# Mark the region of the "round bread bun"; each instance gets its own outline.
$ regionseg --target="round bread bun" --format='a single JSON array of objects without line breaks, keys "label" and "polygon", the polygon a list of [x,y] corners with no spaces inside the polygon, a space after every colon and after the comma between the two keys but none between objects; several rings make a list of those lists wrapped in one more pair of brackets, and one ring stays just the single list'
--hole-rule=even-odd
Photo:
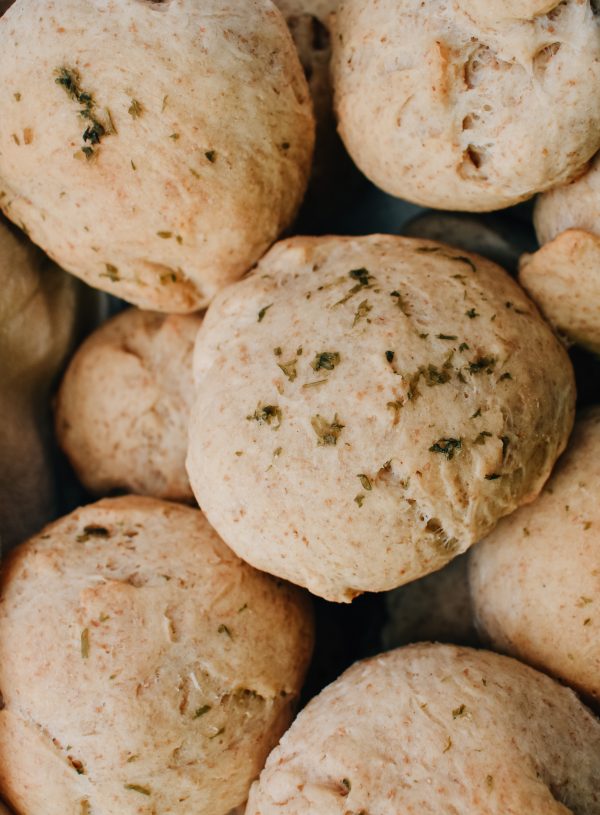
[{"label": "round bread bun", "polygon": [[192,357],[195,338],[202,321],[199,315],[164,315],[130,308],[103,325],[84,342],[72,360],[60,387],[56,408],[56,431],[59,443],[71,462],[81,482],[92,494],[105,495],[118,489],[173,500],[193,500],[185,467],[188,425],[193,396]]},{"label": "round bread bun", "polygon": [[556,329],[571,343],[576,343],[600,355],[600,230],[597,235],[580,229],[568,229],[532,255],[525,255],[521,258],[519,278],[520,282]]},{"label": "round bread bun", "polygon": [[600,153],[587,170],[573,181],[550,190],[537,198],[534,213],[534,223],[540,244],[546,244],[568,229],[580,229],[600,236]]},{"label": "round bread bun", "polygon": [[198,510],[147,498],[126,496],[89,505],[52,524],[17,550],[4,565],[0,589],[0,686],[4,703],[0,716],[0,791],[20,815],[57,815],[87,813],[225,815],[245,801],[250,784],[290,720],[292,706],[299,692],[312,647],[312,623],[306,600],[295,589],[259,573],[240,561],[220,540]]},{"label": "round bread bun", "polygon": [[491,531],[499,518],[537,496],[571,431],[575,398],[572,370],[565,351],[519,286],[492,262],[431,241],[376,235],[357,238],[295,238],[278,243],[250,276],[221,293],[210,308],[199,332],[194,359],[196,396],[191,418],[187,467],[195,497],[220,535],[245,560],[329,600],[348,601],[361,592],[391,589],[436,570]]},{"label": "round bread bun", "polygon": [[[600,147],[600,21],[587,0],[565,0],[549,13],[490,26],[472,17],[452,2],[424,3],[419,0],[342,0],[336,14],[333,41],[333,70],[336,106],[341,136],[358,167],[376,184],[387,192],[418,204],[454,210],[487,211],[513,205],[575,176]],[[493,1],[485,5],[516,8],[516,3],[504,4]],[[528,3],[538,11],[552,3]],[[466,4],[482,9],[485,2]]]},{"label": "round bread bun", "polygon": [[271,754],[258,782],[252,787],[245,815],[304,815],[323,812],[328,815],[454,813],[465,815],[524,813],[531,815],[600,814],[600,722],[583,706],[573,692],[519,662],[492,653],[453,646],[422,644],[390,652],[355,665],[309,704]]},{"label": "round bread bun", "polygon": [[568,451],[561,459],[552,477],[536,502],[504,520],[490,536],[473,550],[470,565],[470,581],[473,604],[477,622],[493,647],[516,656],[557,677],[599,703],[600,699],[600,511],[597,500],[597,487],[600,476],[600,408],[596,408],[578,421]]},{"label": "round bread bun", "polygon": [[286,22],[269,0],[170,0],[166,3],[130,0],[20,0],[0,22],[0,204],[9,218],[26,227],[32,238],[69,271],[95,286],[145,308],[171,312],[190,312],[205,306],[218,290],[247,271],[292,220],[301,201],[309,174],[315,126],[307,86]]}]

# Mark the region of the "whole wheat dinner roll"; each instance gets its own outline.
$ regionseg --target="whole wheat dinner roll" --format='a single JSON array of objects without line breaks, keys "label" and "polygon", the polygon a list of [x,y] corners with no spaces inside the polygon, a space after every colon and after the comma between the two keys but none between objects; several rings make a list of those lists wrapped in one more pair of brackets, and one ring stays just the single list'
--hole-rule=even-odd
[{"label": "whole wheat dinner roll", "polygon": [[102,495],[118,489],[175,500],[189,500],[193,498],[185,467],[189,415],[193,396],[192,355],[196,335],[202,321],[199,315],[166,315],[129,309],[103,325],[86,340],[73,358],[60,387],[56,409],[56,430],[58,439],[81,481],[92,494]]},{"label": "whole wheat dinner roll", "polygon": [[537,199],[534,215],[534,221],[538,238],[543,247],[535,254],[523,256],[521,263],[520,281],[556,328],[569,341],[583,346],[596,353],[600,353],[600,157],[596,157],[588,171],[572,182],[555,188]]},{"label": "whole wheat dinner roll", "polygon": [[0,207],[65,268],[92,284],[143,307],[172,312],[190,312],[206,305],[220,288],[243,274],[291,221],[301,200],[310,169],[314,124],[306,81],[284,19],[268,0],[167,0],[20,0],[0,22]]},{"label": "whole wheat dinner roll", "polygon": [[488,533],[502,516],[536,497],[566,442],[573,420],[574,386],[571,366],[561,345],[517,284],[491,261],[431,241],[378,235],[359,238],[295,238],[278,243],[250,276],[221,293],[210,308],[198,335],[195,356],[196,397],[191,418],[187,467],[195,497],[220,535],[241,557],[257,567],[295,582],[330,600],[347,601],[361,592],[391,589],[436,570]]},{"label": "whole wheat dinner roll", "polygon": [[573,692],[519,662],[492,653],[453,646],[422,644],[394,651],[355,665],[309,704],[282,739],[250,793],[246,815],[397,815],[460,813],[464,815],[523,813],[530,815],[597,815],[600,811],[600,722],[582,705]]},{"label": "whole wheat dinner roll", "polygon": [[561,679],[596,701],[600,701],[600,512],[597,499],[597,490],[600,477],[600,409],[596,408],[578,421],[570,446],[537,501],[503,521],[489,537],[473,551],[470,566],[470,581],[473,606],[480,627],[494,647],[518,657]]},{"label": "whole wheat dinner roll", "polygon": [[568,229],[533,254],[522,256],[520,264],[519,280],[548,319],[569,342],[581,345],[596,353],[600,353],[600,232],[596,234],[579,229]]},{"label": "whole wheat dinner roll", "polygon": [[243,802],[268,753],[286,727],[305,672],[312,645],[312,623],[305,599],[292,588],[250,569],[223,544],[198,510],[145,498],[130,496],[89,505],[51,525],[15,551],[3,567],[0,591],[0,687],[4,704],[0,714],[0,792],[20,815],[92,815],[96,813],[225,815]]},{"label": "whole wheat dinner roll", "polygon": [[600,153],[587,170],[570,183],[558,186],[537,198],[534,213],[534,223],[539,243],[545,244],[551,241],[565,231],[571,229],[580,229],[600,236]]},{"label": "whole wheat dinner roll", "polygon": [[[566,0],[562,3],[528,2],[524,11],[538,16],[491,24],[472,12],[493,6],[509,18],[523,3],[465,2],[406,0],[342,0],[337,11],[333,40],[333,74],[340,133],[360,170],[385,191],[422,205],[455,210],[487,211],[509,206],[574,177],[600,146],[600,22],[588,0]],[[555,5],[546,15],[538,13]]]}]

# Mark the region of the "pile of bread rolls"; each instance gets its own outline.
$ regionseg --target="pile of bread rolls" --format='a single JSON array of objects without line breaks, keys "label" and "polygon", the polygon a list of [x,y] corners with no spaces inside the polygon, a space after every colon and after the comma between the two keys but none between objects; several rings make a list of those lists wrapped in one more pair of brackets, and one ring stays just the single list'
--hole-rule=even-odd
[{"label": "pile of bread rolls", "polygon": [[[0,542],[0,800],[16,815],[600,815],[600,420],[600,391],[590,379],[600,346],[600,7],[595,0],[104,0],[17,0],[0,4],[0,402]],[[365,235],[375,202],[402,216],[395,229]]]}]

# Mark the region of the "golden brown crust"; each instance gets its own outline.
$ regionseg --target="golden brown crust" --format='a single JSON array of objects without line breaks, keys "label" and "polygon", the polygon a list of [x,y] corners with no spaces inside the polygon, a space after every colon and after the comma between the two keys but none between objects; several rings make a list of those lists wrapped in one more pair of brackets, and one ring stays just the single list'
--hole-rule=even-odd
[{"label": "golden brown crust", "polygon": [[[13,221],[25,225],[31,235],[61,266],[96,286],[145,308],[171,312],[192,312],[206,305],[219,289],[241,276],[292,221],[308,180],[314,137],[314,123],[307,85],[283,16],[266,0],[179,0],[162,4],[133,0],[23,0],[0,21],[0,206]],[[32,37],[36,44],[36,60],[29,59]]]},{"label": "golden brown crust", "polygon": [[154,811],[224,815],[245,800],[250,782],[258,774],[267,753],[288,724],[311,652],[312,626],[306,600],[292,588],[255,571],[241,561],[223,544],[198,510],[139,496],[105,500],[81,509],[51,525],[20,548],[5,563],[2,575],[0,613],[0,687],[5,705],[0,712],[0,788],[19,815],[79,815],[83,812],[118,812],[122,815],[149,815]]},{"label": "golden brown crust", "polygon": [[557,677],[600,704],[600,512],[597,499],[597,488],[600,478],[600,412],[595,408],[577,422],[569,447],[537,501],[504,520],[487,540],[477,546],[472,552],[470,578],[472,598],[479,625],[495,648],[511,654]]},{"label": "golden brown crust", "polygon": [[253,274],[221,294],[209,310],[198,336],[195,359],[196,399],[191,418],[188,472],[197,500],[228,544],[253,565],[291,580],[328,599],[346,601],[362,591],[388,590],[436,570],[491,530],[499,518],[537,496],[572,427],[575,394],[572,370],[564,350],[521,289],[499,267],[477,256],[429,241],[378,235],[359,238],[297,238],[280,242],[265,256]]},{"label": "golden brown crust", "polygon": [[[535,0],[531,3],[479,0],[426,3],[416,0],[342,0],[335,15],[333,70],[336,108],[341,136],[359,168],[383,190],[424,206],[469,211],[489,211],[515,204],[576,176],[600,146],[600,21],[587,0],[567,0],[559,4]],[[513,10],[519,19],[493,20],[495,16],[510,18]]]},{"label": "golden brown crust", "polygon": [[270,756],[258,782],[252,787],[246,815],[345,815],[357,813],[417,815],[455,812],[464,815],[568,815],[598,815],[600,811],[600,723],[581,703],[575,694],[547,677],[511,659],[488,652],[450,646],[423,644],[393,651],[355,665],[307,706]]},{"label": "golden brown crust", "polygon": [[600,353],[600,236],[580,229],[568,229],[546,244],[537,252],[531,255],[524,255],[520,264],[519,280],[546,317],[569,342],[581,345],[596,353]]},{"label": "golden brown crust", "polygon": [[118,489],[173,500],[189,500],[193,498],[185,467],[188,424],[193,394],[192,373],[192,354],[196,335],[202,321],[199,315],[165,315],[131,308],[104,324],[85,341],[72,360],[60,387],[56,408],[56,430],[59,443],[69,458],[80,480],[92,494],[104,495]]}]

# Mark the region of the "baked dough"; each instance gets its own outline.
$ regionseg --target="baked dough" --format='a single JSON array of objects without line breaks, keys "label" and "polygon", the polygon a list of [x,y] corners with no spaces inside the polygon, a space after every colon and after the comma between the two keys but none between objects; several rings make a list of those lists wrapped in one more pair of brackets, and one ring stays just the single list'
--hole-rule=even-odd
[{"label": "baked dough", "polygon": [[600,510],[597,499],[597,489],[600,477],[600,409],[595,409],[578,421],[569,447],[538,500],[503,521],[489,538],[473,550],[470,571],[472,600],[478,622],[494,648],[510,653],[557,677],[600,703]]},{"label": "baked dough", "polygon": [[307,706],[270,756],[258,782],[252,787],[246,815],[369,815],[437,815],[443,813],[502,815],[509,813],[533,815],[600,814],[600,723],[581,703],[575,694],[542,674],[511,659],[488,652],[448,646],[424,644],[397,650],[355,665]]},{"label": "baked dough", "polygon": [[92,813],[199,815],[225,815],[245,801],[249,787],[289,721],[311,652],[312,625],[305,599],[292,588],[255,571],[235,557],[211,529],[199,511],[142,497],[123,497],[87,506],[54,523],[13,553],[2,569],[0,616],[0,685],[4,704],[0,714],[0,790],[19,815],[78,815]]},{"label": "baked dough", "polygon": [[559,6],[561,0],[491,0],[458,0],[458,6],[476,21],[482,24],[492,25],[503,22],[513,22],[517,20],[529,20],[541,14],[545,14]]},{"label": "baked dough", "polygon": [[520,264],[519,280],[548,319],[569,342],[578,344],[596,353],[600,353],[600,232],[596,234],[579,229],[568,229],[532,255],[524,255]]},{"label": "baked dough", "polygon": [[85,341],[72,360],[59,390],[56,411],[56,429],[59,442],[72,464],[80,480],[92,494],[105,495],[117,489],[173,500],[189,500],[193,498],[185,467],[188,423],[193,394],[192,355],[196,335],[202,321],[199,315],[166,315],[129,309],[102,326]]},{"label": "baked dough", "polygon": [[280,242],[262,259],[254,273],[219,296],[209,310],[198,335],[195,357],[196,400],[192,411],[187,468],[196,498],[223,539],[245,560],[330,600],[347,601],[361,592],[392,589],[440,568],[490,531],[499,518],[536,497],[565,444],[572,425],[575,395],[572,370],[566,354],[531,302],[503,270],[485,259],[430,241],[379,235],[357,238],[296,238]]},{"label": "baked dough", "polygon": [[65,268],[91,284],[145,308],[171,312],[190,312],[205,306],[220,288],[243,275],[292,220],[302,198],[309,173],[315,127],[307,85],[284,19],[268,0],[171,0],[162,3],[136,0],[20,0],[0,22],[0,206],[13,221],[26,227],[32,238]]},{"label": "baked dough", "polygon": [[[574,177],[600,147],[600,21],[587,0],[566,0],[559,4],[547,2],[527,3],[523,11],[535,12],[538,16],[490,25],[488,18],[515,10],[517,2],[501,3],[489,0],[466,2],[407,0],[342,0],[336,14],[333,41],[333,77],[340,132],[348,150],[360,169],[384,191],[425,206],[456,210],[487,211],[512,205]],[[484,23],[477,16],[485,7],[494,9]],[[477,12],[474,18],[461,9],[461,5]],[[547,15],[538,12],[555,4]]]},{"label": "baked dough", "polygon": [[568,229],[580,229],[600,236],[600,154],[585,172],[570,183],[559,186],[537,197],[534,213],[534,223],[540,244],[546,244]]}]

